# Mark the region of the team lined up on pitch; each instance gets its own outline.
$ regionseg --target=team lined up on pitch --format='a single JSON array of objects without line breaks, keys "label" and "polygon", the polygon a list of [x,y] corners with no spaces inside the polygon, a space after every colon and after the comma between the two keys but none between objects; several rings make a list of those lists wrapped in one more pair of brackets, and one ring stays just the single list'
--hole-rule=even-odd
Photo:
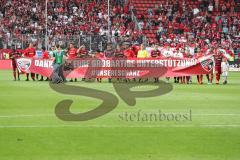
[{"label": "team lined up on pitch", "polygon": [[[170,48],[170,46],[160,46],[154,45],[150,50],[146,48],[144,44],[138,45],[132,45],[128,43],[123,43],[122,46],[115,49],[111,47],[111,44],[108,44],[106,51],[90,52],[86,50],[85,46],[80,46],[77,50],[71,42],[68,49],[62,49],[60,45],[53,46],[49,52],[43,46],[42,50],[42,54],[39,60],[35,60],[35,66],[46,67],[52,66],[54,73],[45,80],[50,80],[54,83],[68,82],[63,74],[63,66],[67,68],[65,60],[71,60],[71,64],[74,68],[81,67],[124,67],[122,68],[131,67],[140,67],[144,68],[151,67],[168,67],[184,67],[198,64],[196,58],[201,58],[210,54],[212,54],[214,58],[213,65],[213,72],[209,72],[206,76],[209,84],[212,84],[214,75],[215,73],[216,80],[216,84],[219,84],[221,74],[223,78],[223,84],[227,84],[228,68],[229,70],[228,57],[226,55],[226,51],[218,46],[211,45],[204,51],[200,50],[192,56],[187,49]],[[21,51],[19,50],[13,50],[11,55],[14,80],[20,80],[20,74],[17,68],[16,59],[21,57],[32,58],[36,58],[36,50],[31,42],[28,48]],[[117,75],[124,73],[123,75],[132,75],[132,78],[127,77],[123,79],[125,82],[136,81],[135,75],[138,79],[140,75],[138,70],[129,73],[126,71],[121,72],[112,70],[108,72],[106,71],[96,70],[92,71],[97,79],[98,82],[102,82],[101,76],[104,75]],[[192,76],[187,75],[185,76],[174,76],[174,83],[185,83],[187,84],[192,83]],[[36,80],[43,81],[43,75],[39,80],[39,75],[34,73],[30,73],[32,80]],[[197,75],[198,84],[203,84],[203,75]],[[151,80],[151,77],[145,77],[143,81],[141,78],[137,81],[141,82]],[[159,82],[160,75],[153,78],[155,83]],[[27,81],[29,81],[29,73],[26,73]],[[202,65],[211,65],[205,61]],[[166,81],[169,82],[170,77],[166,77]],[[112,82],[112,78],[108,78],[108,82]],[[42,61],[44,60],[50,59],[54,61]],[[117,78],[118,82],[122,80],[122,78]],[[93,60],[88,60],[92,58],[98,58]],[[86,76],[81,79],[86,80]],[[73,79],[77,82],[77,77]],[[74,80],[70,78],[70,83]],[[77,60],[81,57],[81,61]],[[92,79],[89,76],[87,79]],[[180,59],[182,58],[188,58],[186,59]],[[100,75],[100,77],[96,77]]]}]

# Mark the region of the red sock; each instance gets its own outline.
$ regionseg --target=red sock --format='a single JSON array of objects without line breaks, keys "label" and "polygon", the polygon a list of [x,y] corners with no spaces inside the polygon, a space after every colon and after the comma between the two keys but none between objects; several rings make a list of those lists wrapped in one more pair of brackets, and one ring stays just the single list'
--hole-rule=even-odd
[{"label": "red sock", "polygon": [[186,76],[186,82],[189,83],[190,77],[191,76]]},{"label": "red sock", "polygon": [[201,75],[197,75],[197,78],[198,84],[201,84]]},{"label": "red sock", "polygon": [[31,78],[34,79],[35,79],[35,73],[31,73]]},{"label": "red sock", "polygon": [[202,85],[203,81],[203,75],[200,75],[200,82]]},{"label": "red sock", "polygon": [[13,75],[15,80],[16,80],[16,71],[13,71]]},{"label": "red sock", "polygon": [[220,74],[218,72],[216,75],[216,79],[219,83],[220,78]]}]

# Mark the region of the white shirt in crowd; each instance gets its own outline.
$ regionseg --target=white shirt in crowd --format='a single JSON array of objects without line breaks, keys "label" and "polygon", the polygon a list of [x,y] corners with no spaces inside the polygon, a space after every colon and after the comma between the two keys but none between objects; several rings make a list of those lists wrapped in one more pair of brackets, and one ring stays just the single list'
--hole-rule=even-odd
[{"label": "white shirt in crowd", "polygon": [[209,5],[208,7],[208,11],[212,12],[213,10],[213,5]]},{"label": "white shirt in crowd", "polygon": [[194,8],[193,11],[194,16],[195,15],[199,13],[200,12],[198,8]]},{"label": "white shirt in crowd", "polygon": [[175,53],[174,51],[173,57],[176,58],[183,58],[183,53],[180,51],[176,51]]},{"label": "white shirt in crowd", "polygon": [[74,14],[78,9],[78,7],[74,6],[73,8],[72,6],[73,12]]},{"label": "white shirt in crowd", "polygon": [[193,55],[195,54],[194,49],[194,47],[188,47],[189,52],[192,56]]},{"label": "white shirt in crowd", "polygon": [[107,35],[107,30],[106,30],[101,27],[99,33],[100,31],[100,35]]},{"label": "white shirt in crowd", "polygon": [[35,7],[31,9],[33,10],[32,11],[35,13],[37,12],[35,11],[37,11]]},{"label": "white shirt in crowd", "polygon": [[163,49],[163,52],[162,53],[164,57],[173,57],[173,51],[170,49]]},{"label": "white shirt in crowd", "polygon": [[103,17],[102,12],[99,12],[98,15],[98,16],[101,20]]}]

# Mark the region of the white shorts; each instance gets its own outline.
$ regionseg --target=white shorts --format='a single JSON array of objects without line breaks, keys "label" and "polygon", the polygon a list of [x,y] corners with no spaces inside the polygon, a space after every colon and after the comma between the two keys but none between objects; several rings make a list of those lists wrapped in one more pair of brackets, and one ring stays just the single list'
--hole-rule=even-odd
[{"label": "white shorts", "polygon": [[228,76],[228,72],[226,71],[227,72],[222,72],[222,76],[227,77]]}]

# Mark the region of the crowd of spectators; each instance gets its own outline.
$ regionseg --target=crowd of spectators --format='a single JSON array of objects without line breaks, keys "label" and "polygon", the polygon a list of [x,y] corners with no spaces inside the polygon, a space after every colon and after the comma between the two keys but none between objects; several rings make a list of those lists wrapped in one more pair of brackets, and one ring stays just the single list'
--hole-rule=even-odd
[{"label": "crowd of spectators", "polygon": [[[48,0],[47,11],[48,28],[47,31],[50,39],[56,36],[62,35],[66,36],[81,35],[99,35],[103,36],[108,34],[108,18],[110,18],[110,26],[111,30],[110,34],[114,36],[127,36],[132,38],[136,34],[134,22],[132,21],[131,14],[129,7],[129,2],[126,0],[110,0],[110,17],[108,17],[108,8],[106,0],[64,0],[60,1],[56,0]],[[42,38],[46,33],[46,21],[45,6],[46,4],[44,0],[0,0],[0,34],[2,38],[6,38],[15,37],[22,35],[37,35]]]},{"label": "crowd of spectators", "polygon": [[[204,48],[204,45],[214,43],[223,44],[227,44],[239,52],[240,44],[240,2],[239,0],[179,0],[157,1],[154,7],[147,8],[146,1],[144,0],[134,1],[135,6],[136,4],[143,3],[142,7],[137,6],[134,10],[135,15],[137,15],[139,20],[139,26],[142,31],[148,35],[150,42],[163,44],[166,43],[170,44],[174,46],[181,44],[185,44],[197,46],[200,48]],[[155,31],[154,35],[150,34],[153,29]],[[141,8],[146,8],[144,11],[141,10]]]},{"label": "crowd of spectators", "polygon": [[[135,41],[140,36],[147,33],[152,30],[156,31],[154,37],[149,37],[149,42],[164,45],[166,42],[174,46],[181,44],[193,45],[203,49],[205,44],[216,43],[225,43],[232,47],[239,52],[240,22],[240,4],[239,0],[176,0],[161,0],[153,7],[148,9],[144,12],[138,12],[138,8],[133,5],[147,0],[134,1],[126,0],[110,0],[110,18],[108,14],[107,0],[48,0],[47,11],[48,28],[47,32],[50,39],[57,36],[63,35],[69,37],[76,35],[98,35],[103,36],[108,34],[108,18],[110,19],[111,36],[116,37],[129,37],[129,40]],[[32,35],[44,36],[46,32],[45,23],[46,25],[45,0],[0,0],[0,39],[4,39],[8,40],[12,37],[24,35]],[[138,19],[138,32],[132,19],[131,8]]]}]

